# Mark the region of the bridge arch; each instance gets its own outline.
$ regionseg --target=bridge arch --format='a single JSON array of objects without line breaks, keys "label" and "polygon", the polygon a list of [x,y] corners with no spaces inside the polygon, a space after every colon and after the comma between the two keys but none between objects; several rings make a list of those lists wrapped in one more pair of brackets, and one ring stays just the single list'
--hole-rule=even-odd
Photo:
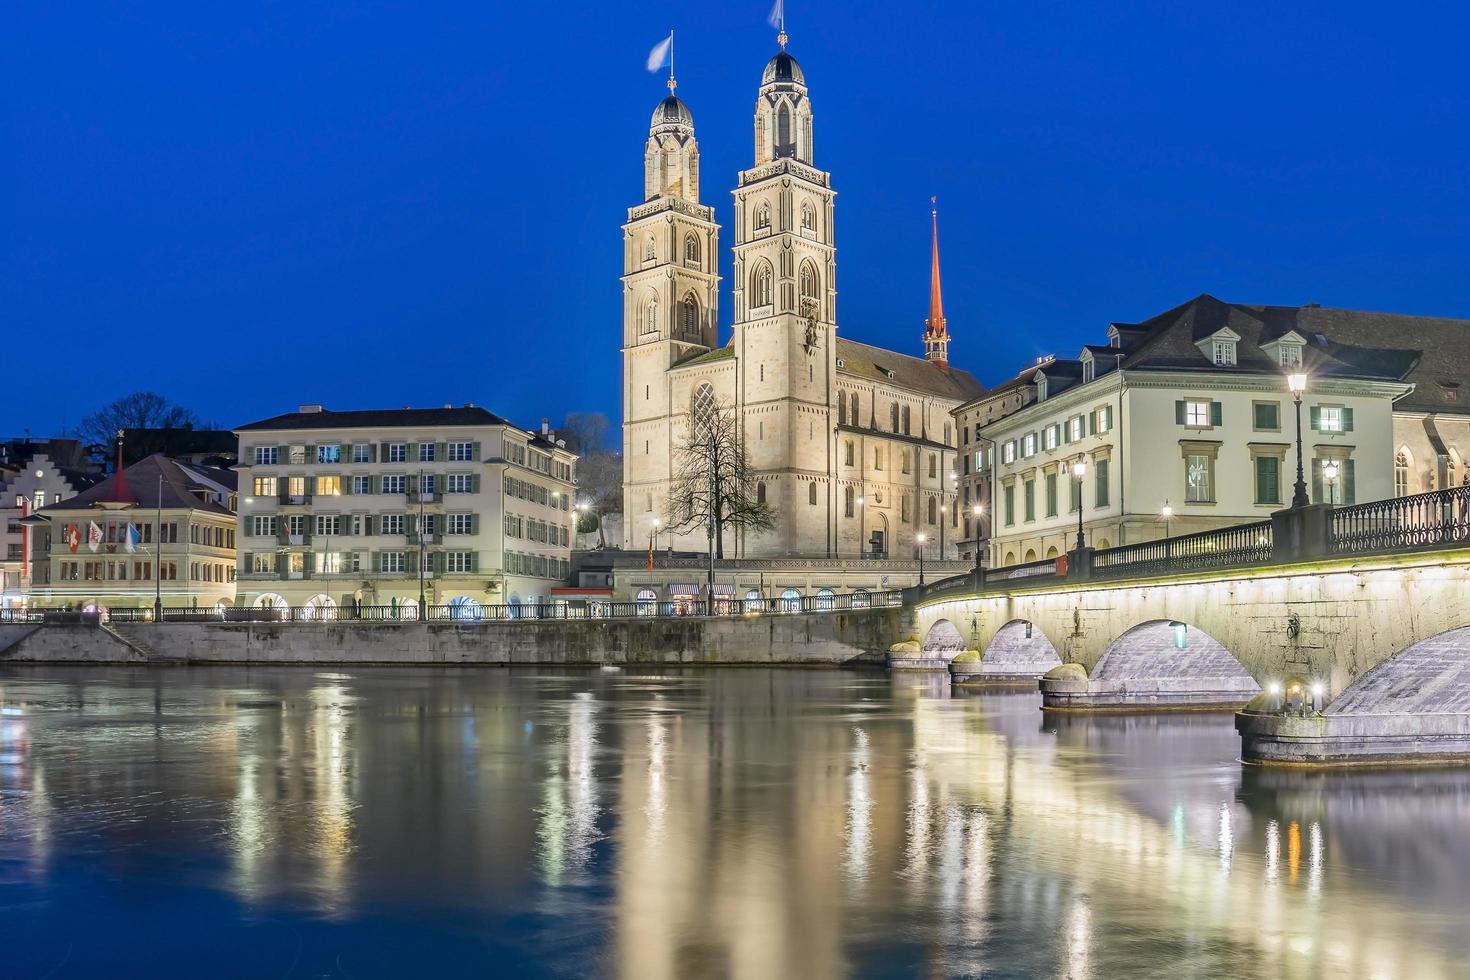
[{"label": "bridge arch", "polygon": [[921,652],[926,658],[943,657],[950,659],[967,649],[965,638],[957,626],[948,619],[939,619],[926,631],[921,647]]},{"label": "bridge arch", "polygon": [[981,657],[982,673],[1040,676],[1062,662],[1056,647],[1040,626],[1027,620],[1014,619],[999,628],[984,649]]},{"label": "bridge arch", "polygon": [[1330,702],[1323,713],[1329,715],[1381,714],[1415,715],[1452,713],[1461,714],[1470,713],[1470,636],[1470,624],[1445,631],[1414,643],[1371,668]]},{"label": "bridge arch", "polygon": [[1146,678],[1188,681],[1227,679],[1239,682],[1249,681],[1259,691],[1259,685],[1239,659],[1223,644],[1205,631],[1180,620],[1153,619],[1136,625],[1126,630],[1109,643],[1088,676],[1097,681],[1126,681]]}]

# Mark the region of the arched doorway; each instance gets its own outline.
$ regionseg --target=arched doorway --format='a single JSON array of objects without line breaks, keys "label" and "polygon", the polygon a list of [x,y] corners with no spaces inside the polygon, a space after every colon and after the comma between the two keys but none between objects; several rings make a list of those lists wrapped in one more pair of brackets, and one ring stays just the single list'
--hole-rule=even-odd
[{"label": "arched doorway", "polygon": [[835,608],[835,596],[833,590],[829,588],[821,588],[816,592],[815,603],[815,608],[820,611],[829,611]]},{"label": "arched doorway", "polygon": [[308,599],[303,605],[303,618],[310,620],[322,619],[323,620],[335,619],[336,601],[326,594],[317,594]]},{"label": "arched doorway", "polygon": [[756,589],[749,589],[745,592],[744,601],[745,612],[752,613],[760,612],[764,604],[762,593]]},{"label": "arched doorway", "polygon": [[794,588],[787,588],[781,593],[780,602],[780,612],[796,612],[801,609],[802,597],[800,591]]},{"label": "arched doorway", "polygon": [[272,611],[272,618],[283,620],[289,616],[289,605],[283,596],[275,593],[264,593],[255,600],[254,608]]},{"label": "arched doorway", "polygon": [[640,616],[654,616],[657,611],[657,596],[655,590],[648,588],[640,589],[636,596],[636,613]]},{"label": "arched doorway", "polygon": [[448,603],[450,618],[454,620],[480,620],[483,615],[483,608],[479,601],[469,596],[456,596],[450,599]]}]

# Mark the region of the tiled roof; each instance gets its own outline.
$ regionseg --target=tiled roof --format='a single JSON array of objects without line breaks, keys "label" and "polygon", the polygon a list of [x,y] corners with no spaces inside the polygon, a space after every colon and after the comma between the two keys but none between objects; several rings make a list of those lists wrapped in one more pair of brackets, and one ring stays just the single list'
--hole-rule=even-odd
[{"label": "tiled roof", "polygon": [[162,455],[153,455],[125,468],[120,478],[116,473],[71,498],[41,509],[36,513],[43,516],[52,512],[89,510],[106,502],[114,502],[120,485],[124,496],[138,509],[157,509],[160,505],[164,509],[189,508],[222,515],[232,515],[228,508],[196,496],[195,489],[212,492],[212,488],[199,484],[187,468]]},{"label": "tiled roof", "polygon": [[506,420],[482,408],[472,407],[380,410],[292,412],[237,427],[234,431],[278,431],[353,428],[417,428],[510,425]]},{"label": "tiled roof", "polygon": [[[893,383],[900,386],[959,401],[967,401],[984,393],[984,387],[968,372],[952,367],[946,370],[925,359],[897,353],[839,337],[836,341],[836,355],[843,363],[838,372],[867,380]],[[888,377],[890,370],[894,376]]]}]

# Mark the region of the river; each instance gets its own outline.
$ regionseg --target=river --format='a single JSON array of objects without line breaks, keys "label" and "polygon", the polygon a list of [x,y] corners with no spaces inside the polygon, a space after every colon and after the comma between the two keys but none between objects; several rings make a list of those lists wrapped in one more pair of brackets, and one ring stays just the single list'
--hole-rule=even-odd
[{"label": "river", "polygon": [[0,975],[7,978],[122,977],[737,977],[1112,977],[1432,978],[1470,976],[1470,770],[1317,774],[1243,769],[1228,714],[1047,718],[1033,693],[965,693],[940,681],[840,670],[691,669],[635,670],[6,667],[0,674]]}]

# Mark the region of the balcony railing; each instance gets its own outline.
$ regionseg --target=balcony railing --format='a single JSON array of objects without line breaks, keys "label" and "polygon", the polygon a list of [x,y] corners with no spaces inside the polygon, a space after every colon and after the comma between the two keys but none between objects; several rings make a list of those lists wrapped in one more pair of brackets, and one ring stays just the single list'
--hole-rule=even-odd
[{"label": "balcony railing", "polygon": [[1412,550],[1470,544],[1470,486],[1459,486],[1432,492],[1334,508],[1330,515],[1329,550],[1337,554],[1356,554]]}]

